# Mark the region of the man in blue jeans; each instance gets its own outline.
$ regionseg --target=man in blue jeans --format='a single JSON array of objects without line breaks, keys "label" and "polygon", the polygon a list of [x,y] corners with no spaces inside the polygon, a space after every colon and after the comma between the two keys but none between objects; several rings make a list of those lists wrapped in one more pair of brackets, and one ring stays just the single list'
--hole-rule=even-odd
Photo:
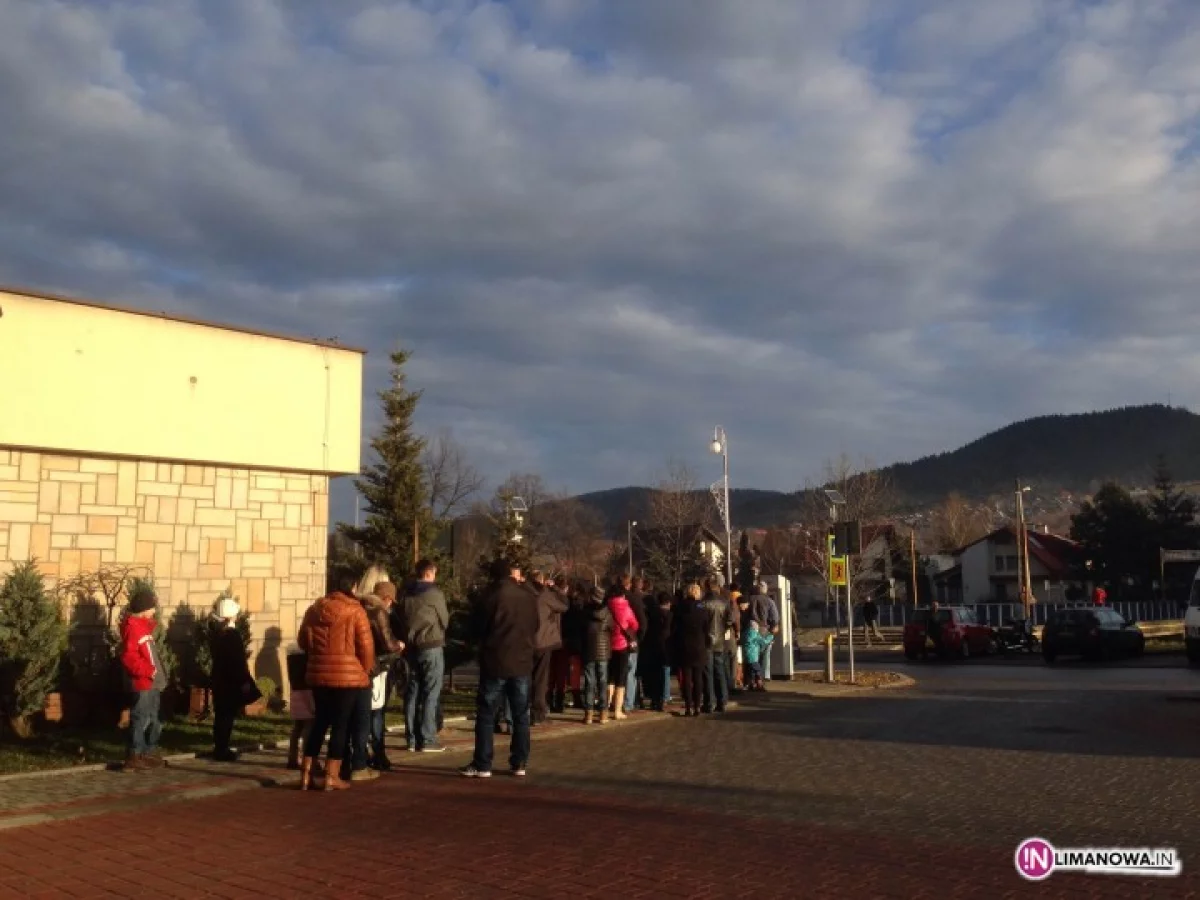
[{"label": "man in blue jeans", "polygon": [[530,685],[539,620],[536,595],[522,583],[519,565],[499,559],[493,566],[493,581],[478,609],[477,629],[480,636],[480,680],[477,702],[474,755],[471,763],[459,770],[462,775],[472,778],[489,778],[492,772],[495,716],[502,699],[506,699],[512,715],[512,731],[509,760],[511,775],[525,777],[530,751],[530,724],[529,713]]},{"label": "man in blue jeans", "polygon": [[417,563],[415,574],[416,580],[410,587],[403,600],[396,605],[408,669],[408,676],[405,693],[405,717],[407,750],[425,753],[440,753],[446,749],[438,740],[438,713],[444,676],[444,645],[449,616],[445,596],[436,584],[437,569],[432,561],[425,559]]},{"label": "man in blue jeans", "polygon": [[703,712],[725,712],[730,686],[728,682],[725,647],[728,636],[734,625],[731,603],[722,594],[714,579],[705,581],[706,594],[703,603],[708,619],[708,632],[706,640],[709,651],[705,669],[705,697]]}]

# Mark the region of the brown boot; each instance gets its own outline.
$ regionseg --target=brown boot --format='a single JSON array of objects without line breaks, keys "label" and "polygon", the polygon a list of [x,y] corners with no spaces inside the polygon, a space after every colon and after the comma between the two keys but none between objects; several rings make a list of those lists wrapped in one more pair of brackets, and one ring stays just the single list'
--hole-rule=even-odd
[{"label": "brown boot", "polygon": [[305,756],[300,764],[301,777],[300,775],[299,789],[302,791],[308,791],[312,789],[313,777],[313,769],[314,759]]},{"label": "brown boot", "polygon": [[140,754],[129,752],[123,766],[122,771],[127,772],[139,772],[147,770],[149,768]]},{"label": "brown boot", "polygon": [[597,720],[598,724],[602,725],[607,723],[609,715],[609,711],[607,706],[600,711],[599,716]]},{"label": "brown boot", "polygon": [[623,709],[623,707],[626,691],[625,687],[617,687],[614,692],[613,707],[613,718],[618,721],[628,718]]},{"label": "brown boot", "polygon": [[593,722],[594,714],[593,710],[589,709],[584,712],[583,724],[588,725]]},{"label": "brown boot", "polygon": [[325,765],[324,791],[329,791],[349,789],[351,785],[349,781],[344,780],[340,778],[341,760],[331,758],[327,757]]}]

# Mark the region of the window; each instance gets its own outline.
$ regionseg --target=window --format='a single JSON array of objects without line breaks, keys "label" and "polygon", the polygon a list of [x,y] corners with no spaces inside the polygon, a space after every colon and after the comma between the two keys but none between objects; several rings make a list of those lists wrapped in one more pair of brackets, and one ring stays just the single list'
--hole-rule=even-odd
[{"label": "window", "polygon": [[1006,557],[1008,570],[1016,572],[1019,569],[1018,564],[1018,557],[1014,555]]},{"label": "window", "polygon": [[1001,572],[1005,571],[1005,557],[1001,555],[996,555],[994,559],[994,566],[996,571]]}]

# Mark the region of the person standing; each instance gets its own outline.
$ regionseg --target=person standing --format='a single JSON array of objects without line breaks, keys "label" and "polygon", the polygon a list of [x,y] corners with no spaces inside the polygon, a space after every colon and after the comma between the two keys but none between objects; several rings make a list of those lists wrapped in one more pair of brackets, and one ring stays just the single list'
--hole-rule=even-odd
[{"label": "person standing", "polygon": [[705,665],[704,680],[706,694],[703,713],[724,712],[729,695],[727,676],[725,644],[728,632],[733,628],[732,608],[729,602],[721,593],[715,581],[709,578],[705,584],[706,591],[703,602],[708,618],[708,632],[707,636],[708,658]]},{"label": "person standing", "polygon": [[646,631],[641,649],[640,658],[643,669],[643,684],[651,700],[651,710],[662,713],[670,701],[670,681],[671,673],[669,639],[671,631],[671,596],[661,591],[652,602],[646,602]]},{"label": "person standing", "polygon": [[592,591],[583,612],[581,640],[583,667],[583,690],[584,724],[590,724],[594,721],[603,724],[607,722],[608,714],[607,694],[608,668],[612,653],[611,645],[613,625],[611,613],[606,603],[606,596],[603,590],[597,586]]},{"label": "person standing", "polygon": [[423,559],[416,566],[415,581],[399,604],[397,617],[402,624],[402,639],[409,673],[405,693],[405,720],[408,749],[424,753],[440,753],[446,749],[438,740],[438,713],[445,672],[444,651],[449,615],[445,596],[436,583],[437,567],[431,560]]},{"label": "person standing", "polygon": [[306,613],[298,635],[298,644],[308,655],[306,682],[314,693],[315,721],[306,739],[300,785],[301,791],[312,788],[312,770],[328,731],[330,735],[325,771],[324,790],[345,790],[351,786],[341,775],[341,765],[349,749],[349,729],[358,697],[371,686],[370,672],[374,669],[374,641],[366,612],[354,595],[353,578],[342,578],[334,591],[314,603]]},{"label": "person standing", "polygon": [[534,581],[537,592],[538,626],[533,666],[531,703],[532,707],[531,724],[541,725],[547,720],[549,712],[550,677],[554,655],[562,646],[562,616],[568,607],[567,597],[554,586],[547,583],[541,573],[535,573]]},{"label": "person standing", "polygon": [[[770,635],[774,638],[778,637],[780,629],[780,615],[777,604],[771,595],[769,585],[764,581],[759,581],[756,586],[756,594],[751,601],[751,608],[752,618],[759,626],[764,635]],[[770,650],[771,642],[768,642],[765,654],[762,659],[762,677],[765,682],[771,680],[771,667]]]},{"label": "person standing", "polygon": [[709,613],[702,600],[702,590],[698,584],[690,584],[672,614],[670,638],[675,661],[678,670],[686,717],[700,716],[703,699],[705,671],[709,656],[708,636],[709,632]]},{"label": "person standing", "polygon": [[134,772],[161,766],[163,762],[157,751],[162,729],[160,718],[161,693],[168,685],[167,675],[158,658],[154,637],[157,596],[147,587],[130,597],[127,615],[121,625],[121,661],[123,669],[130,681],[133,697],[130,713],[129,746],[124,771]]},{"label": "person standing", "polygon": [[879,609],[873,596],[868,596],[862,606],[861,612],[863,623],[864,640],[866,645],[870,646],[872,636],[876,637],[882,644],[883,638],[878,626]]},{"label": "person standing", "polygon": [[567,595],[568,608],[560,617],[561,645],[553,656],[552,669],[551,710],[560,713],[565,711],[568,692],[572,695],[573,706],[580,709],[583,705],[580,690],[582,674],[582,640],[587,626],[586,615],[587,590],[580,584],[573,585],[567,594],[567,580],[561,575],[555,579],[555,589]]},{"label": "person standing", "polygon": [[236,628],[236,620],[241,608],[234,598],[226,596],[217,601],[214,608],[214,630],[210,636],[211,670],[211,684],[213,711],[214,760],[222,762],[235,762],[239,758],[231,745],[233,728],[238,711],[248,702],[253,702],[258,691],[249,667],[245,644]]},{"label": "person standing", "polygon": [[630,606],[624,590],[624,581],[619,581],[610,588],[608,595],[608,605],[613,618],[612,655],[609,670],[608,705],[612,708],[614,720],[626,719],[625,702],[630,664],[630,654],[637,652],[639,623]]},{"label": "person standing", "polygon": [[397,595],[395,584],[383,580],[375,585],[371,594],[361,598],[369,619],[375,647],[376,663],[372,673],[372,698],[369,723],[370,767],[378,771],[390,771],[391,765],[386,753],[386,706],[388,697],[390,672],[399,654],[403,652],[405,645],[393,632],[391,614]]},{"label": "person standing", "polygon": [[626,577],[622,582],[625,589],[625,596],[630,609],[637,621],[637,642],[628,652],[628,673],[625,685],[623,713],[627,714],[637,707],[641,708],[643,697],[640,689],[639,676],[639,665],[640,645],[644,641],[647,625],[645,582],[641,577],[630,578]]},{"label": "person standing", "polygon": [[480,670],[475,733],[475,747],[472,762],[459,770],[462,775],[473,778],[487,778],[491,776],[494,749],[494,721],[502,698],[507,699],[512,719],[512,732],[509,761],[511,774],[518,777],[525,776],[530,753],[529,694],[538,619],[537,605],[530,591],[520,582],[520,567],[500,560],[493,571],[493,583],[482,602],[480,612]]}]

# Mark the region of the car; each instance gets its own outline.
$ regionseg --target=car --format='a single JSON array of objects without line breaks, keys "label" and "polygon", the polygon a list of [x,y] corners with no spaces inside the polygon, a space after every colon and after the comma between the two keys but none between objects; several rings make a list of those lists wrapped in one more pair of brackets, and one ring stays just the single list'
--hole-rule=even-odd
[{"label": "car", "polygon": [[[942,637],[942,653],[947,656],[954,655],[964,658],[974,655],[988,654],[997,651],[994,631],[990,626],[979,622],[973,610],[963,607],[940,607],[936,613]],[[931,648],[931,642],[927,638],[930,608],[923,608],[915,611],[913,616],[904,627],[903,643],[905,656],[911,660],[927,656]]]},{"label": "car", "polygon": [[1049,664],[1064,655],[1079,655],[1086,659],[1101,660],[1125,656],[1142,656],[1145,648],[1145,637],[1136,623],[1127,620],[1117,611],[1107,607],[1079,607],[1057,609],[1051,613],[1042,633],[1042,651],[1045,662]]},{"label": "car", "polygon": [[1184,619],[1185,647],[1188,663],[1193,666],[1200,665],[1200,569],[1198,569],[1194,578]]}]

